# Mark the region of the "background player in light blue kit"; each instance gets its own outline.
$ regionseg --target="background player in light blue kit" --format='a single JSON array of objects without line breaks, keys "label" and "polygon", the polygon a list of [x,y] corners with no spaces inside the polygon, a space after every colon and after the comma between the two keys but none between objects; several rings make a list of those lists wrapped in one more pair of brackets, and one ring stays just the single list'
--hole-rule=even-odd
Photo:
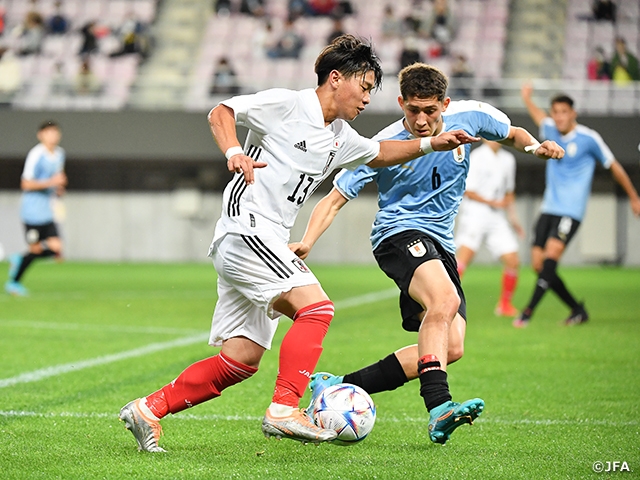
[{"label": "background player in light blue kit", "polygon": [[[476,418],[485,406],[479,397],[462,403],[452,402],[447,380],[446,365],[462,357],[466,324],[466,304],[456,267],[453,233],[454,220],[464,192],[469,166],[470,145],[465,145],[446,153],[433,152],[401,166],[377,169],[361,166],[350,172],[343,169],[334,182],[335,188],[316,205],[301,243],[290,244],[291,249],[304,259],[341,208],[358,194],[368,182],[377,182],[379,210],[374,221],[371,239],[374,255],[380,267],[400,288],[400,305],[404,330],[418,331],[418,344],[403,348],[375,364],[345,376],[344,381],[360,386],[370,393],[394,389],[415,378],[420,378],[420,392],[430,413],[429,432],[431,442],[445,443],[455,428]],[[397,99],[405,116],[381,131],[374,140],[395,139],[402,140],[439,134],[460,128],[470,135],[498,141],[522,151],[528,151],[542,158],[560,158],[564,152],[554,141],[539,143],[524,129],[512,126],[506,115],[488,104],[476,101],[452,101],[446,94],[449,79],[439,70],[429,65],[417,63],[404,68],[399,75],[401,96]],[[341,382],[344,378],[317,372],[310,383],[315,398],[324,387]]]},{"label": "background player in light blue kit", "polygon": [[611,170],[612,176],[622,187],[630,198],[632,211],[636,216],[640,215],[640,198],[626,172],[597,132],[577,123],[577,115],[571,98],[562,94],[555,96],[551,101],[550,117],[532,101],[532,85],[524,85],[521,91],[523,100],[533,121],[540,127],[540,137],[558,142],[567,152],[562,161],[546,163],[546,184],[540,216],[536,224],[531,256],[532,266],[539,275],[531,298],[527,306],[513,322],[514,327],[522,328],[528,325],[536,307],[548,289],[552,289],[571,310],[564,324],[571,325],[585,323],[589,318],[583,304],[577,302],[557,273],[557,265],[566,247],[576,232],[584,216],[591,188],[596,162]]},{"label": "background player in light blue kit", "polygon": [[25,254],[13,254],[10,258],[9,278],[5,285],[5,291],[11,295],[24,296],[28,293],[20,281],[25,271],[35,259],[61,255],[62,245],[54,219],[52,203],[55,196],[62,195],[67,184],[67,178],[64,172],[65,152],[59,145],[61,134],[59,126],[54,121],[46,121],[38,129],[37,137],[40,143],[31,149],[27,156],[21,179],[21,187],[23,191],[20,214],[25,227],[25,237],[29,247]]}]

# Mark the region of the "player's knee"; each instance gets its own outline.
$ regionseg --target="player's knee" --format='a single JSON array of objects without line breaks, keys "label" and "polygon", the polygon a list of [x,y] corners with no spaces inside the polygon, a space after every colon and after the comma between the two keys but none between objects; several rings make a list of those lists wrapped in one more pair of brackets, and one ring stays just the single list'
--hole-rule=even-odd
[{"label": "player's knee", "polygon": [[452,321],[456,314],[460,306],[460,298],[456,291],[452,291],[435,300],[434,305],[427,310],[428,313],[437,314],[450,321]]}]

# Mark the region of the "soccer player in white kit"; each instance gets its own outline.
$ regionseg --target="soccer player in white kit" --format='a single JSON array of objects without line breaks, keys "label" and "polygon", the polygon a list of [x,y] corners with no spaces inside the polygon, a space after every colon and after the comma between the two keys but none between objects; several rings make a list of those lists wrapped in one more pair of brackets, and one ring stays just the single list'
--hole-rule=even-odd
[{"label": "soccer player in white kit", "polygon": [[494,313],[499,316],[515,316],[519,311],[510,303],[517,284],[519,263],[518,242],[516,234],[523,238],[524,232],[517,218],[515,210],[515,179],[516,163],[514,155],[504,150],[498,142],[485,140],[481,146],[473,150],[470,155],[470,166],[464,195],[456,221],[457,229],[455,241],[457,249],[456,256],[458,271],[461,278],[484,241],[492,255],[504,264],[501,294]]},{"label": "soccer player in white kit", "polygon": [[[262,423],[264,435],[315,443],[333,440],[337,432],[316,427],[299,404],[322,350],[322,342],[334,314],[334,307],[310,269],[288,247],[289,231],[300,208],[324,179],[336,168],[354,168],[363,164],[378,167],[397,164],[414,159],[434,150],[450,150],[477,139],[458,129],[442,136],[400,141],[377,142],[361,136],[346,123],[363,111],[370,100],[370,92],[381,84],[382,70],[371,46],[350,35],[343,35],[322,51],[315,62],[318,88],[299,91],[273,89],[250,95],[238,96],[222,102],[209,112],[209,121],[214,138],[228,159],[228,170],[237,173],[224,190],[222,215],[217,224],[209,252],[218,274],[218,300],[212,321],[210,345],[223,345],[219,354],[191,365],[172,382],[147,397],[130,402],[121,409],[120,418],[134,435],[140,449],[152,452],[165,451],[157,445],[161,430],[159,419],[219,396],[223,390],[252,376],[257,370],[264,352],[269,349],[281,315],[293,318],[293,324],[286,334],[281,345],[275,391]],[[249,131],[244,148],[240,147],[235,125],[246,126]]]}]

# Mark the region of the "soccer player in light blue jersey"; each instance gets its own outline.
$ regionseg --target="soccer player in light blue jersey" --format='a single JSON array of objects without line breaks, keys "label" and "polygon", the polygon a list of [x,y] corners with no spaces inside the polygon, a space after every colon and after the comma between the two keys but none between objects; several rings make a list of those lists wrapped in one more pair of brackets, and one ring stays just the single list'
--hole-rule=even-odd
[{"label": "soccer player in light blue jersey", "polygon": [[[430,414],[429,435],[432,442],[444,444],[455,428],[476,418],[484,408],[484,402],[478,398],[461,403],[453,402],[447,380],[446,365],[460,359],[463,353],[466,324],[466,304],[456,267],[453,233],[454,219],[464,193],[469,164],[470,145],[463,145],[450,152],[433,152],[403,165],[374,170],[365,165],[350,171],[342,171],[334,181],[334,189],[316,205],[302,240],[289,247],[304,259],[316,241],[331,223],[338,212],[348,201],[355,198],[366,184],[372,181],[377,182],[379,210],[374,221],[371,237],[374,255],[380,267],[399,286],[402,323],[405,330],[418,332],[418,343],[399,350],[374,364],[342,377],[324,373],[313,374],[311,386],[314,399],[324,387],[344,381],[360,386],[370,393],[394,389],[415,378],[420,378],[420,393]],[[522,151],[530,152],[541,158],[560,158],[565,153],[553,140],[539,144],[525,129],[512,126],[506,115],[488,104],[476,101],[452,101],[446,94],[449,79],[439,70],[429,65],[417,63],[404,68],[399,75],[401,96],[397,99],[405,116],[381,131],[374,140],[407,139],[441,134],[450,130],[461,129],[470,135],[497,141]]]},{"label": "soccer player in light blue jersey", "polygon": [[636,216],[640,215],[640,198],[626,172],[597,132],[577,123],[577,114],[571,98],[562,94],[555,96],[551,102],[550,117],[532,101],[533,88],[527,84],[521,90],[523,100],[533,121],[540,127],[540,137],[557,141],[567,152],[561,161],[546,163],[546,184],[540,216],[536,224],[531,256],[532,266],[538,274],[536,285],[528,305],[512,324],[518,328],[527,327],[536,307],[548,289],[552,289],[571,310],[564,323],[568,325],[576,325],[586,322],[589,317],[582,303],[577,302],[557,273],[557,265],[566,247],[575,234],[584,216],[589,196],[596,162],[611,170],[612,175],[629,196],[632,210]]},{"label": "soccer player in light blue jersey", "polygon": [[54,219],[52,200],[63,193],[67,183],[67,178],[64,172],[65,152],[59,145],[62,135],[59,127],[54,121],[47,121],[40,126],[37,135],[39,143],[28,152],[21,180],[22,197],[20,214],[25,227],[25,237],[28,244],[28,251],[24,254],[15,254],[10,257],[9,278],[5,285],[5,292],[18,296],[25,296],[29,293],[20,281],[26,270],[35,259],[61,255],[62,245]]}]

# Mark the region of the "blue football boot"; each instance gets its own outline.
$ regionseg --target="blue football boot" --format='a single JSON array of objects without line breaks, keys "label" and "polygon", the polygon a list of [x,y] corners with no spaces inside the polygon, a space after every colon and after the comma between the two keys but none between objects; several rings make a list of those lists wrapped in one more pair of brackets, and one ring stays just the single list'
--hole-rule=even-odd
[{"label": "blue football boot", "polygon": [[429,435],[432,442],[441,444],[445,444],[454,430],[464,424],[472,424],[475,419],[480,415],[484,408],[484,401],[478,398],[461,403],[448,401],[434,408],[430,412],[430,419],[428,427]]}]

